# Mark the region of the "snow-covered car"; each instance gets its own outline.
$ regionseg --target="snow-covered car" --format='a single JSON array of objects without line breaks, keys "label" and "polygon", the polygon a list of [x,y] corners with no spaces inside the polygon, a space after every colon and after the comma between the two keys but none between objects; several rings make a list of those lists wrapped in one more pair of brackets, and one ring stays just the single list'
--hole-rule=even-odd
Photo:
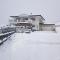
[{"label": "snow-covered car", "polygon": [[27,29],[26,31],[25,29],[25,33],[30,33],[31,31],[31,29]]}]

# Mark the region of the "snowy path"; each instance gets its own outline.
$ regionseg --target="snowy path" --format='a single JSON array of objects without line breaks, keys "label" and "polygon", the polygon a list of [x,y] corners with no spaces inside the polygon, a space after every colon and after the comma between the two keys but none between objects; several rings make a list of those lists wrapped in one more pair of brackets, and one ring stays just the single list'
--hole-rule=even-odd
[{"label": "snowy path", "polygon": [[60,60],[60,33],[45,32],[44,32],[33,32],[29,34],[23,33],[16,33],[13,35],[12,35],[10,39],[3,44],[0,48],[0,60]]}]

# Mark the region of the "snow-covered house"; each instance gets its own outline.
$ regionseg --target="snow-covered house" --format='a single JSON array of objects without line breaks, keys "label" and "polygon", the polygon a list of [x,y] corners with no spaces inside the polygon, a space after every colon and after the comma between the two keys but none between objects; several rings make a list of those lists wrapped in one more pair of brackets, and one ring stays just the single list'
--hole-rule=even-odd
[{"label": "snow-covered house", "polygon": [[30,14],[32,15],[22,14],[18,16],[9,16],[12,18],[8,21],[10,22],[10,26],[12,26],[16,27],[16,31],[20,32],[22,30],[26,30],[27,29],[40,31],[49,30],[49,31],[55,29],[55,25],[53,24],[44,24],[45,20],[41,15],[34,15]]}]

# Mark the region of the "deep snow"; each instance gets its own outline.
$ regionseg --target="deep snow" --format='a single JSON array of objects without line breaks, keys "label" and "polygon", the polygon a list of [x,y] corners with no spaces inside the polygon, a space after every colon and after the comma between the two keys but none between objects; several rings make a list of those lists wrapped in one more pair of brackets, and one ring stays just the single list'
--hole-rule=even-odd
[{"label": "deep snow", "polygon": [[41,31],[43,32],[39,32],[25,33],[16,33],[11,36],[1,47],[0,45],[0,60],[60,60],[60,31],[59,33],[57,32],[49,32],[43,31],[45,32]]}]

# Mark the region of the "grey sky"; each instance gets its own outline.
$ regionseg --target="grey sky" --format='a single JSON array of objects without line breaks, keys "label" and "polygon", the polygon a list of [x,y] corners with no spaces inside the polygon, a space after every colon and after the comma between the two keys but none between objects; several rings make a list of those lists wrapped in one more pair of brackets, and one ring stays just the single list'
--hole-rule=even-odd
[{"label": "grey sky", "polygon": [[60,20],[60,0],[0,0],[0,25],[3,24],[7,24],[8,22],[9,16],[14,15],[18,15],[22,13],[25,13],[30,14],[32,12],[34,14],[40,14],[44,17],[47,22],[59,22]]}]

